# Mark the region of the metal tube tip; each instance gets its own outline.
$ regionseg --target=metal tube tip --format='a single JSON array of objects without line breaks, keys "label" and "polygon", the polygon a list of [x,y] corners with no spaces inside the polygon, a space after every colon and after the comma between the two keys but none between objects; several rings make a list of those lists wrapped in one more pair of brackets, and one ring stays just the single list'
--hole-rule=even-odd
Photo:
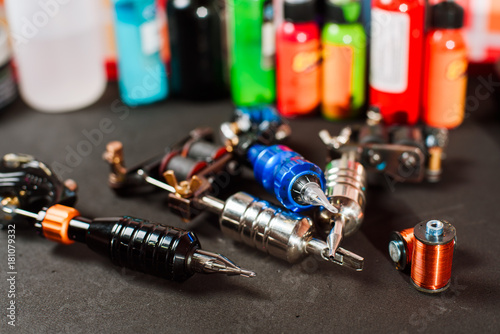
[{"label": "metal tube tip", "polygon": [[224,256],[220,254],[202,250],[198,248],[193,255],[191,261],[191,265],[194,271],[201,273],[208,274],[225,274],[229,276],[233,276],[237,275],[250,278],[256,276],[255,272],[245,269],[241,268]]},{"label": "metal tube tip", "polygon": [[313,182],[307,184],[303,190],[303,200],[308,203],[312,205],[318,206],[322,206],[329,211],[333,213],[338,213],[338,209],[331,204],[323,191],[320,186]]},{"label": "metal tube tip", "polygon": [[344,249],[339,247],[336,252],[334,256],[330,258],[330,261],[357,271],[362,271],[364,266],[364,258],[356,254]]},{"label": "metal tube tip", "polygon": [[314,255],[322,260],[344,266],[357,271],[362,271],[364,263],[364,258],[356,254],[346,250],[341,247],[338,247],[333,257],[329,257],[329,250],[327,245],[325,241],[320,240],[313,238],[307,243],[307,252]]},{"label": "metal tube tip", "polygon": [[343,238],[343,231],[345,223],[344,215],[337,215],[334,219],[334,225],[329,234],[327,238],[328,251],[328,255],[330,259],[334,258],[337,251]]},{"label": "metal tube tip", "polygon": [[248,270],[240,268],[238,275],[249,278],[252,278],[257,276],[255,272],[253,271]]},{"label": "metal tube tip", "polygon": [[342,239],[342,234],[337,234],[332,230],[327,239],[328,251],[328,257],[331,259],[335,258],[335,255]]}]

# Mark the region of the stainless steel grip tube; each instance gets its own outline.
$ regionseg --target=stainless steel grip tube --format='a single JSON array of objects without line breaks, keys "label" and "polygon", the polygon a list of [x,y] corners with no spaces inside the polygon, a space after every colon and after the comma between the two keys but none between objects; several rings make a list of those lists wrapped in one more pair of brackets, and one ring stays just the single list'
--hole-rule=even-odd
[{"label": "stainless steel grip tube", "polygon": [[205,196],[197,200],[197,204],[202,208],[218,215],[221,229],[224,235],[236,241],[241,242],[266,253],[292,263],[298,262],[310,254],[318,259],[338,264],[359,271],[363,268],[364,258],[339,247],[334,256],[327,256],[328,246],[325,241],[313,238],[314,227],[310,218],[283,210],[277,207],[243,192],[239,192],[229,197],[225,202],[210,196]]},{"label": "stainless steel grip tube", "polygon": [[279,208],[245,193],[239,192],[228,198],[220,215],[220,226],[223,233],[233,239],[244,243],[271,255],[285,260],[291,263],[296,263],[308,255],[307,244],[312,238],[313,223],[309,218],[289,212],[283,211]]},{"label": "stainless steel grip tube", "polygon": [[326,181],[326,194],[332,204],[339,209],[339,213],[333,214],[324,209],[321,209],[317,218],[318,228],[328,234],[332,228],[332,224],[342,216],[345,222],[344,230],[344,236],[350,235],[359,229],[364,217],[364,211],[366,203],[366,173],[363,165],[356,161],[356,151],[346,151],[340,159],[334,160],[327,164],[325,173]]}]

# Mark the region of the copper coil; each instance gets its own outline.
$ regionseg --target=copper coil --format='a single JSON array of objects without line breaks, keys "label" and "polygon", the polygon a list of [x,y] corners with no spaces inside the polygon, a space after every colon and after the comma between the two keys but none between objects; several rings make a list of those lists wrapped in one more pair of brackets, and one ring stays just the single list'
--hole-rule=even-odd
[{"label": "copper coil", "polygon": [[453,255],[455,243],[455,228],[447,222],[442,221],[445,225],[445,231],[440,241],[433,240],[423,237],[424,224],[420,224],[416,226],[414,231],[415,235],[413,246],[414,246],[411,267],[411,278],[415,287],[421,291],[425,292],[434,293],[443,291],[448,288],[451,277]]},{"label": "copper coil", "polygon": [[406,248],[407,264],[407,265],[411,265],[412,256],[414,245],[414,235],[413,233],[414,229],[412,228],[408,228],[410,229],[406,229],[399,232],[405,243]]},{"label": "copper coil", "polygon": [[173,170],[178,180],[189,180],[192,176],[197,174],[207,166],[207,163],[203,161],[197,161],[192,159],[188,157],[183,157],[178,151],[174,151],[164,156],[162,160],[159,167],[159,174],[161,175],[168,170]]},{"label": "copper coil", "polygon": [[413,228],[409,228],[398,232],[393,232],[391,236],[391,241],[389,245],[389,252],[392,259],[397,269],[401,271],[404,271],[410,268],[412,257],[413,248],[414,240]]}]

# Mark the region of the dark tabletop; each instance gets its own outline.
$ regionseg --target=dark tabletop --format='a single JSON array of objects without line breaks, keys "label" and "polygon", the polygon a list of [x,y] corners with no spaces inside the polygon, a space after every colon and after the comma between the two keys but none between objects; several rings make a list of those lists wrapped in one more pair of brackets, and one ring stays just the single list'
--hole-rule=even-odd
[{"label": "dark tabletop", "polygon": [[[57,245],[35,235],[32,230],[19,228],[16,232],[17,271],[16,292],[16,329],[7,327],[7,232],[0,230],[0,332],[39,333],[64,333],[244,332],[305,332],[309,333],[344,332],[476,332],[498,333],[500,329],[500,245],[498,241],[500,234],[499,192],[500,188],[500,123],[496,95],[475,91],[483,83],[475,78],[470,85],[467,118],[459,129],[452,131],[442,181],[438,183],[381,185],[369,187],[365,220],[360,231],[343,241],[343,247],[365,257],[365,271],[357,272],[310,258],[294,266],[224,238],[215,223],[202,218],[188,225],[169,212],[165,205],[165,194],[157,193],[140,197],[118,198],[107,186],[108,168],[101,157],[108,140],[124,141],[126,162],[129,166],[153,156],[197,126],[216,127],[231,116],[231,101],[199,103],[172,100],[149,107],[123,109],[117,98],[117,87],[110,84],[104,97],[92,107],[73,113],[52,115],[36,112],[19,101],[0,114],[0,153],[18,152],[31,154],[50,165],[59,167],[62,178],[73,178],[79,185],[77,207],[83,216],[92,217],[130,215],[193,230],[200,238],[203,248],[222,253],[243,267],[255,270],[259,276],[253,279],[215,275],[196,275],[184,283],[171,282],[116,267],[81,244]],[[387,248],[390,232],[414,226],[420,221],[433,218],[448,219],[457,229],[458,243],[454,256],[451,288],[440,295],[425,295],[412,287],[408,276],[395,270],[388,256]],[[287,144],[314,162],[324,166],[326,151],[317,134],[323,127],[337,133],[346,123],[329,123],[317,117],[291,121],[293,133]],[[77,160],[69,154],[87,140],[83,132],[103,128],[102,139],[82,149],[86,155]],[[244,190],[271,199],[250,180],[229,186],[228,191]]]}]

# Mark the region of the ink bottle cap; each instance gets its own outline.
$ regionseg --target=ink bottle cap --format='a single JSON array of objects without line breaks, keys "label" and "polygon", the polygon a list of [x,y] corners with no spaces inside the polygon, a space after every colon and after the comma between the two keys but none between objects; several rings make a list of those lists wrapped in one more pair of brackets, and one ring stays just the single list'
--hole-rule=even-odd
[{"label": "ink bottle cap", "polygon": [[325,21],[333,23],[337,23],[342,24],[360,22],[361,16],[361,6],[358,0],[323,0],[327,2],[326,3],[325,17]]},{"label": "ink bottle cap", "polygon": [[431,28],[452,29],[458,29],[464,27],[464,9],[454,1],[445,1],[432,6],[431,21]]},{"label": "ink bottle cap", "polygon": [[315,2],[311,0],[285,0],[284,5],[284,17],[287,22],[301,23],[314,21],[315,17]]}]

